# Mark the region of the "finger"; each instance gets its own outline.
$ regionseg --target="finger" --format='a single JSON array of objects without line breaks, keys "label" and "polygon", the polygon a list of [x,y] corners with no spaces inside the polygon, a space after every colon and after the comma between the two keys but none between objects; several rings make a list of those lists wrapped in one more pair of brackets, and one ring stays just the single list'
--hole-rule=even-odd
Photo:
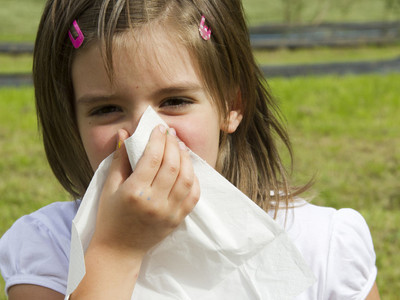
[{"label": "finger", "polygon": [[201,195],[200,189],[200,185],[197,177],[194,174],[194,179],[192,187],[189,194],[182,202],[180,207],[181,217],[182,219],[186,217],[194,208],[200,199],[200,193]]},{"label": "finger", "polygon": [[180,161],[181,161],[179,148],[175,130],[173,128],[169,128],[167,132],[165,148],[163,157],[161,165],[159,170],[151,185],[155,197],[161,199],[167,199],[168,196],[177,178],[180,171]]},{"label": "finger", "polygon": [[182,202],[190,193],[194,183],[194,177],[195,177],[192,163],[188,152],[183,142],[179,142],[180,160],[180,171],[174,185],[171,190],[168,198],[170,207],[176,209]]},{"label": "finger", "polygon": [[117,138],[116,149],[113,155],[113,159],[110,166],[108,176],[105,184],[105,188],[110,189],[114,191],[127,179],[132,172],[124,142],[129,136],[128,132],[120,128],[117,133]]},{"label": "finger", "polygon": [[151,134],[148,142],[142,156],[139,160],[134,171],[127,181],[128,184],[134,187],[149,187],[152,183],[161,165],[164,153],[165,146],[166,140],[166,126],[160,125],[154,128]]}]

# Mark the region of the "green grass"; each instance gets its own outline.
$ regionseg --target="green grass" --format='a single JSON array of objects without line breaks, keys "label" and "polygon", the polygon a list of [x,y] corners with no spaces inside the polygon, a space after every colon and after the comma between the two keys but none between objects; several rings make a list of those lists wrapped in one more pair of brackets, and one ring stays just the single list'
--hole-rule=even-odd
[{"label": "green grass", "polygon": [[[377,280],[382,299],[395,299],[400,286],[400,271],[398,267],[400,263],[400,232],[398,228],[400,221],[400,189],[398,184],[400,159],[400,139],[398,135],[398,117],[400,113],[399,87],[400,74],[337,77],[329,76],[286,79],[274,78],[269,81],[273,91],[280,101],[283,113],[286,116],[296,155],[294,181],[303,182],[316,174],[316,183],[308,195],[314,195],[313,203],[337,207],[351,207],[361,212],[370,226],[375,246],[379,271]],[[0,154],[4,159],[0,161],[0,193],[2,197],[0,204],[0,236],[19,217],[54,201],[67,200],[68,197],[53,177],[45,159],[40,139],[37,133],[32,87],[17,89],[0,89]],[[0,290],[5,283],[0,279]],[[4,300],[5,296],[0,293],[0,300]]]},{"label": "green grass", "polygon": [[16,42],[33,41],[35,37],[41,14],[43,10],[45,1],[43,0],[1,0],[0,8],[0,41]]},{"label": "green grass", "polygon": [[[391,21],[400,19],[400,9],[398,0],[396,6],[392,8],[385,6],[388,1],[382,0],[355,0],[351,1],[345,0],[328,0],[324,1],[316,0],[283,0],[279,1],[273,0],[242,0],[247,13],[249,24],[254,25],[265,23],[283,23],[289,19],[294,23],[342,22],[357,22],[380,21]],[[291,5],[286,5],[286,3],[291,3]]]},{"label": "green grass", "polygon": [[294,50],[284,49],[280,49],[272,51],[259,50],[255,50],[254,54],[258,63],[263,65],[266,64],[270,65],[291,64],[311,64],[333,62],[365,61],[373,61],[391,59],[400,57],[400,44],[394,44],[396,45],[380,46],[369,46],[350,48],[330,48],[326,47],[322,48],[300,49]]},{"label": "green grass", "polygon": [[[379,199],[379,205],[385,209],[400,209],[400,189],[398,184],[400,152],[395,150],[400,148],[398,117],[400,113],[400,89],[398,82],[400,75],[373,75],[338,77],[328,76],[316,78],[271,79],[270,83],[275,94],[281,100],[281,107],[288,120],[290,132],[298,152],[298,168],[308,176],[317,173],[318,183],[322,188],[318,190],[324,200],[322,204],[341,208],[346,202],[357,207],[371,209],[376,207],[376,200]],[[342,193],[339,200],[337,190]]]},{"label": "green grass", "polygon": [[32,69],[32,55],[29,54],[17,55],[0,54],[0,74],[13,73],[30,73]]}]

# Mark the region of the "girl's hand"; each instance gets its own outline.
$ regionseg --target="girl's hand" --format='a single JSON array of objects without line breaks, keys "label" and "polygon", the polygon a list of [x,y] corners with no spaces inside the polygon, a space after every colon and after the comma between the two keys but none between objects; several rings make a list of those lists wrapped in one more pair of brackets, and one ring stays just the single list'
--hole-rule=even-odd
[{"label": "girl's hand", "polygon": [[123,141],[128,137],[128,133],[123,130],[118,131],[119,139],[118,146],[101,196],[95,232],[92,241],[127,256],[141,257],[153,246],[162,240],[175,229],[192,210],[198,201],[200,194],[199,184],[194,174],[193,167],[186,146],[178,140],[173,129],[168,129],[160,125],[153,130],[142,157],[138,162],[136,168],[132,173]]},{"label": "girl's hand", "polygon": [[118,131],[119,142],[101,195],[94,234],[85,255],[86,275],[69,299],[130,299],[137,279],[144,254],[153,246],[162,240],[176,228],[191,211],[198,201],[200,194],[198,181],[194,174],[188,151],[181,141],[179,142],[171,128],[168,135],[165,127],[156,127],[152,133],[143,155],[137,164],[136,169],[132,172],[123,141],[128,137],[128,133],[123,130]]}]

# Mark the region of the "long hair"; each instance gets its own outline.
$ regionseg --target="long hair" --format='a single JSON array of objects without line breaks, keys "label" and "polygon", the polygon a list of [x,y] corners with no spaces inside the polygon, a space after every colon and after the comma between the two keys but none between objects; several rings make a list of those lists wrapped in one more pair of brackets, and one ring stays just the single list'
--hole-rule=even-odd
[{"label": "long hair", "polygon": [[[244,118],[235,132],[229,135],[221,131],[220,144],[216,169],[231,182],[265,210],[278,209],[283,202],[286,208],[292,199],[306,188],[297,189],[291,186],[288,175],[278,151],[277,142],[282,141],[292,157],[292,151],[288,135],[282,124],[278,107],[270,92],[267,84],[253,57],[242,5],[240,0],[55,0],[49,0],[46,5],[39,28],[35,46],[33,71],[38,118],[41,126],[46,154],[55,175],[67,191],[76,198],[83,196],[93,174],[79,134],[75,115],[74,94],[71,76],[71,67],[74,55],[78,50],[74,49],[68,37],[69,29],[73,32],[72,23],[76,19],[85,37],[82,48],[89,47],[95,42],[100,42],[106,70],[112,80],[113,68],[112,55],[115,37],[128,38],[127,32],[141,33],[140,28],[154,24],[164,24],[177,40],[187,48],[212,99],[215,103],[222,120],[227,120],[229,111],[240,108]],[[199,36],[198,28],[202,14],[206,17],[207,26],[211,27],[212,33],[210,41],[205,41]]]}]

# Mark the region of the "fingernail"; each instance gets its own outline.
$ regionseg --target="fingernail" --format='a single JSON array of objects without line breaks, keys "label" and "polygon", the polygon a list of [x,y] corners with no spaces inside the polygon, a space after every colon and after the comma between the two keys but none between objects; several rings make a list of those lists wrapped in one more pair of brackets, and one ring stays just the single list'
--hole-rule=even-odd
[{"label": "fingernail", "polygon": [[186,146],[181,140],[178,144],[180,149],[183,150],[185,150],[186,152],[187,148]]},{"label": "fingernail", "polygon": [[176,130],[173,128],[169,128],[168,131],[168,133],[174,136],[176,136]]},{"label": "fingernail", "polygon": [[121,132],[122,131],[118,130],[117,135],[118,139],[117,144],[117,149],[120,149],[122,145],[122,141],[123,142],[121,138]]},{"label": "fingernail", "polygon": [[162,134],[164,134],[167,130],[167,128],[163,125],[159,125],[159,129]]}]

